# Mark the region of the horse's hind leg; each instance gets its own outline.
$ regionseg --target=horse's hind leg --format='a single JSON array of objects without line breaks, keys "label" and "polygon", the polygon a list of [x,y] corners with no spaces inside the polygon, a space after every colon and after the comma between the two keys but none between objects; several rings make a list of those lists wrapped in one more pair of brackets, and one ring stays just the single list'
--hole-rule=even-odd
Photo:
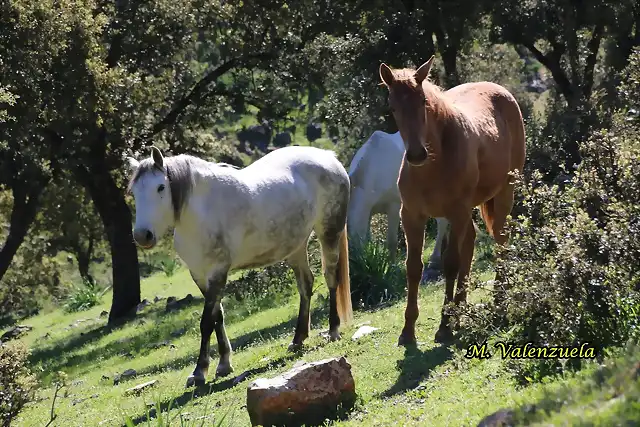
[{"label": "horse's hind leg", "polygon": [[306,242],[300,249],[290,256],[287,260],[295,275],[300,298],[300,302],[298,318],[294,337],[292,342],[289,346],[289,351],[294,351],[299,349],[309,334],[310,328],[310,303],[312,295],[312,287],[314,279],[313,275],[309,266]]},{"label": "horse's hind leg", "polygon": [[435,341],[442,343],[450,341],[453,337],[447,305],[451,302],[458,302],[460,298],[457,294],[454,298],[455,281],[458,279],[458,290],[465,299],[466,295],[465,286],[473,253],[473,242],[475,238],[475,229],[469,232],[469,228],[474,228],[472,223],[471,216],[472,212],[463,207],[460,207],[450,214],[451,229],[444,257],[444,269],[446,285],[445,296],[442,309],[440,326],[435,336]]},{"label": "horse's hind leg", "polygon": [[349,192],[344,189],[349,187],[344,186],[337,192],[335,200],[325,207],[325,213],[316,225],[315,230],[321,245],[324,277],[329,290],[329,334],[330,340],[334,341],[340,339],[339,328],[341,321],[347,323],[353,318],[349,274],[349,254],[347,234],[347,209],[349,201]]},{"label": "horse's hind leg", "polygon": [[350,294],[348,245],[347,241],[346,228],[338,229],[334,227],[328,227],[323,229],[319,237],[322,249],[323,271],[327,286],[329,289],[329,335],[331,342],[340,339],[339,329],[341,321],[348,322],[352,316],[352,306]]},{"label": "horse's hind leg", "polygon": [[[514,184],[508,183],[494,198],[484,203],[480,207],[481,215],[490,234],[494,239],[497,245],[501,246],[507,243],[509,238],[508,234],[504,229],[507,217],[510,213],[512,209],[514,201]],[[494,301],[499,302],[504,296],[504,280],[497,271],[495,278],[496,285],[500,288],[494,290]],[[496,261],[501,262],[498,258]]]},{"label": "horse's hind leg", "polygon": [[475,246],[476,230],[472,219],[470,218],[469,223],[466,228],[466,232],[465,237],[459,252],[459,258],[458,279],[456,291],[454,298],[454,303],[459,304],[462,302],[466,302],[467,298],[467,292],[466,288],[471,266]]},{"label": "horse's hind leg", "polygon": [[442,268],[442,259],[444,251],[444,246],[448,231],[449,222],[444,218],[436,218],[437,224],[437,232],[435,244],[427,266],[423,272],[421,282],[438,279]]}]

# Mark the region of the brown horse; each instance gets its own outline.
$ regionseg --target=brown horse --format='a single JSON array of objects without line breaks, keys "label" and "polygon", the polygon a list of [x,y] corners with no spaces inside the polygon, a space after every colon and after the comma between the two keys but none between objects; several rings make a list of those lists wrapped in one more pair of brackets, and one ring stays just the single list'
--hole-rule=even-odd
[{"label": "brown horse", "polygon": [[[419,314],[417,298],[423,264],[422,259],[425,225],[429,217],[445,217],[450,221],[451,230],[444,256],[444,267],[446,290],[440,326],[435,336],[435,342],[445,342],[454,338],[445,305],[452,301],[456,304],[466,301],[466,286],[472,262],[476,232],[472,217],[473,208],[479,205],[482,218],[490,234],[500,246],[509,240],[504,230],[505,222],[513,206],[514,185],[510,172],[515,170],[522,171],[525,159],[525,135],[523,119],[519,106],[508,90],[494,83],[482,82],[462,84],[446,91],[429,82],[427,78],[434,60],[433,56],[417,69],[392,69],[383,63],[379,70],[382,81],[389,91],[388,101],[406,149],[398,180],[402,204],[400,213],[407,244],[406,264],[408,292],[404,327],[398,341],[399,345],[416,343],[415,324]],[[458,283],[455,298],[453,287],[457,276]]]}]

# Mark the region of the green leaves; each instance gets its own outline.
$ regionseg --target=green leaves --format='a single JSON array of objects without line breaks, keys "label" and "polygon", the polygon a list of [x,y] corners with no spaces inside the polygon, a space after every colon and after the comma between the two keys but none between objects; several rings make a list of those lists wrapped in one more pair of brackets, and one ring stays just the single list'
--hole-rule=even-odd
[{"label": "green leaves", "polygon": [[[487,329],[500,328],[510,342],[522,344],[531,341],[538,345],[579,345],[586,342],[600,350],[622,345],[629,339],[638,339],[640,331],[640,280],[640,191],[637,178],[640,174],[639,134],[637,128],[628,126],[623,115],[614,115],[614,127],[593,134],[589,140],[581,145],[582,161],[574,178],[561,187],[542,182],[542,173],[534,172],[518,187],[520,200],[519,217],[508,224],[512,244],[497,252],[502,259],[496,267],[499,274],[504,277],[507,297],[503,304],[490,303],[471,307],[465,316],[470,338],[487,336]],[[560,367],[557,361],[536,360],[532,361],[515,361],[513,367],[521,378],[539,378],[557,373]],[[495,311],[506,313],[506,325],[489,322],[479,324],[474,320],[491,318]],[[626,75],[629,80],[638,74],[639,56],[633,55]],[[580,361],[569,361],[569,368],[578,368]]]}]

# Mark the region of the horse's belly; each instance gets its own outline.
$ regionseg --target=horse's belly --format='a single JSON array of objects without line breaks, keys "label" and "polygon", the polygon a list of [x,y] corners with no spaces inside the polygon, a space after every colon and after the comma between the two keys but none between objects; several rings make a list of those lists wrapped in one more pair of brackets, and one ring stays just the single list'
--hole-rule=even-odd
[{"label": "horse's belly", "polygon": [[285,259],[304,244],[309,236],[314,225],[315,213],[311,206],[297,210],[296,215],[288,215],[284,213],[279,216],[269,216],[269,218],[278,218],[263,222],[259,222],[237,234],[238,238],[234,240],[233,251],[231,259],[233,269],[257,268],[275,263]]},{"label": "horse's belly", "polygon": [[275,241],[273,240],[267,240],[248,242],[243,247],[238,253],[232,263],[231,270],[237,270],[264,267],[284,260],[303,245],[310,234],[310,231],[304,232],[292,233],[287,239]]}]

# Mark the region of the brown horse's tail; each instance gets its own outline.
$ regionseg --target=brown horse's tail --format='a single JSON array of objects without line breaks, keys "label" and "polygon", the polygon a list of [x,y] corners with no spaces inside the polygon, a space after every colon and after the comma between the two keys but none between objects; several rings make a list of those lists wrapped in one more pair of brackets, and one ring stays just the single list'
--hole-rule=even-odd
[{"label": "brown horse's tail", "polygon": [[348,324],[353,318],[353,314],[351,297],[349,271],[349,257],[347,231],[347,226],[345,225],[339,241],[339,252],[336,281],[337,281],[336,297],[337,303],[337,310],[342,324]]},{"label": "brown horse's tail", "polygon": [[494,220],[493,203],[493,198],[480,205],[480,210],[481,216],[486,226],[489,235],[493,238],[495,237],[493,231]]}]

